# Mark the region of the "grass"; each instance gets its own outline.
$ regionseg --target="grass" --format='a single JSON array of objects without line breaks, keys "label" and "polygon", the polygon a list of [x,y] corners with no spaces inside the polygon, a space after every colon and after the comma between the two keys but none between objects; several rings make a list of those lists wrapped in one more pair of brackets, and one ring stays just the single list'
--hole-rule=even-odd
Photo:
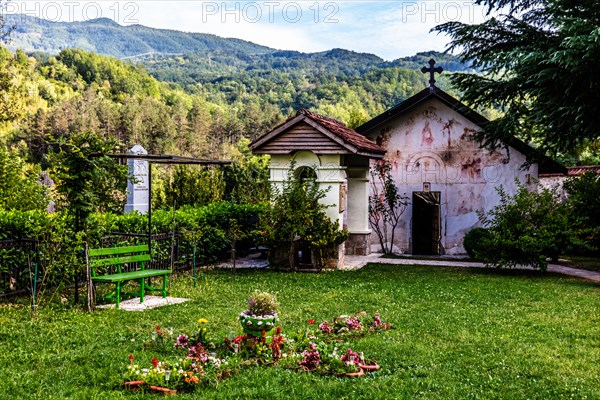
[{"label": "grass", "polygon": [[175,331],[191,331],[199,317],[206,317],[216,337],[241,332],[236,319],[245,306],[244,299],[255,289],[275,291],[278,295],[284,333],[303,328],[310,317],[320,321],[342,313],[378,310],[384,320],[394,323],[395,329],[356,339],[353,348],[375,358],[383,368],[379,372],[361,379],[322,377],[266,366],[243,370],[230,378],[202,388],[194,394],[179,394],[180,399],[285,399],[308,398],[331,399],[415,399],[513,398],[518,399],[600,398],[600,287],[596,284],[555,275],[529,271],[413,266],[370,265],[359,271],[315,274],[290,274],[262,271],[239,272],[236,277],[220,270],[202,273],[195,289],[188,274],[174,280],[171,290],[173,296],[191,298],[189,302],[138,313],[110,310],[89,314],[67,306],[49,305],[41,309],[37,320],[32,320],[28,306],[3,303],[0,309],[0,399],[73,399],[153,398],[157,396],[128,393],[122,387],[121,374],[127,366],[129,353],[148,363],[154,355],[141,349],[141,343],[148,339],[155,325],[175,327]]}]

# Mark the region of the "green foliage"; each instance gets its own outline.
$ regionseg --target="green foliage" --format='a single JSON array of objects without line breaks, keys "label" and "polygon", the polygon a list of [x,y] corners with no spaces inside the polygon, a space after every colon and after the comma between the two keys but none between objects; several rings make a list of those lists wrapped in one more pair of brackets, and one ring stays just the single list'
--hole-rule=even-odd
[{"label": "green foliage", "polygon": [[[287,265],[294,271],[297,267],[295,242],[304,241],[309,245],[317,268],[322,268],[333,250],[337,258],[337,251],[336,246],[342,243],[348,238],[347,230],[340,230],[338,224],[330,220],[325,211],[328,206],[321,203],[326,194],[325,190],[320,189],[317,183],[312,179],[303,180],[295,175],[295,163],[291,163],[287,176],[281,187],[273,186],[270,205],[267,209],[264,220],[265,232],[265,241],[271,252],[271,265]],[[287,260],[277,259],[283,255],[287,255]]]},{"label": "green foliage", "polygon": [[224,192],[224,183],[222,177],[222,171],[218,168],[187,166],[183,165],[175,168],[172,176],[168,182],[163,182],[164,187],[154,195],[153,207],[160,208],[165,208],[173,205],[175,200],[178,208],[185,205],[198,206],[203,206],[215,202],[222,201]]},{"label": "green foliage", "polygon": [[514,267],[518,265],[528,265],[545,271],[547,264],[547,257],[557,261],[559,255],[572,245],[574,241],[566,205],[559,200],[556,189],[551,190],[544,188],[540,188],[539,192],[531,192],[516,179],[518,190],[514,197],[509,196],[500,186],[496,189],[500,197],[500,202],[486,215],[480,214],[480,219],[483,225],[487,228],[489,236],[485,241],[488,245],[487,249],[478,251],[479,258],[488,264],[494,265],[498,267]]},{"label": "green foliage", "polygon": [[569,208],[569,220],[573,227],[575,235],[585,244],[582,250],[586,252],[590,251],[595,252],[600,248],[600,175],[591,170],[582,175],[569,178],[564,184],[564,190],[568,193],[567,205]]},{"label": "green foliage", "polygon": [[391,174],[391,164],[387,161],[380,161],[372,167],[370,171],[371,179],[370,181],[371,189],[369,197],[369,223],[377,235],[383,252],[390,255],[393,252],[394,240],[396,228],[409,202],[408,197],[401,195]]},{"label": "green foliage", "polygon": [[[0,92],[2,94],[0,100],[0,123],[10,123],[17,122],[26,116],[28,112],[39,107],[35,98],[29,95],[30,91],[34,90],[34,84],[26,77],[34,73],[32,64],[24,52],[18,51],[14,55],[0,44]],[[0,43],[2,39],[1,26],[0,28]]]},{"label": "green foliage", "polygon": [[[31,254],[32,258],[38,257],[42,277],[40,287],[43,292],[50,288],[55,288],[70,280],[84,266],[79,256],[83,246],[83,236],[74,231],[73,219],[71,213],[61,212],[50,214],[42,210],[22,211],[8,211],[0,210],[0,240],[26,238],[38,239],[40,243],[38,255]],[[201,207],[184,207],[176,211],[174,222],[172,210],[158,210],[153,213],[152,226],[152,233],[169,233],[173,228],[182,233],[186,242],[196,246],[198,263],[212,262],[229,256],[228,229],[234,220],[244,232],[255,232],[264,207],[257,205],[238,205],[226,202],[220,202]],[[147,216],[135,212],[124,214],[101,213],[93,213],[89,215],[87,237],[89,246],[93,248],[102,247],[101,238],[112,232],[143,234],[147,233]],[[237,243],[239,251],[243,253],[249,248],[256,245],[257,236],[249,235]],[[154,245],[152,250],[154,257],[167,250]],[[0,272],[5,272],[10,265],[0,262]],[[27,287],[29,283],[24,280],[17,282],[19,288]],[[26,269],[27,265],[20,259],[20,267]],[[0,258],[7,254],[0,252]],[[171,256],[166,252],[165,257]]]},{"label": "green foliage", "polygon": [[252,315],[259,316],[272,315],[276,314],[279,307],[279,303],[278,303],[275,295],[271,293],[257,290],[249,296],[247,300],[249,314]]},{"label": "green foliage", "polygon": [[75,220],[75,230],[78,231],[86,227],[87,218],[93,211],[114,211],[122,209],[124,197],[123,188],[125,187],[128,175],[126,166],[119,165],[117,160],[108,156],[115,148],[115,141],[104,141],[92,132],[75,133],[68,139],[61,138],[52,144],[56,150],[48,156],[53,176],[56,180],[56,190],[60,196],[58,205],[74,216]]},{"label": "green foliage", "polygon": [[14,149],[12,151],[0,146],[0,209],[9,210],[20,210],[24,211],[37,209],[42,210],[46,208],[49,200],[47,194],[47,190],[40,181],[42,176],[40,167],[35,165],[26,164]]},{"label": "green foliage", "polygon": [[481,24],[470,25],[459,22],[448,22],[435,27],[434,31],[448,34],[452,40],[448,47],[448,51],[459,50],[462,60],[471,60],[485,75],[454,74],[450,79],[463,94],[463,101],[479,106],[500,107],[507,114],[483,127],[482,136],[486,144],[493,145],[499,140],[508,140],[511,135],[517,135],[527,140],[532,140],[544,150],[557,154],[570,155],[576,148],[600,139],[600,77],[595,67],[600,55],[600,13],[595,1],[578,2],[569,0],[479,0],[491,13],[502,12],[501,16],[489,18]]},{"label": "green foliage", "polygon": [[493,243],[491,241],[493,237],[489,230],[481,227],[477,227],[468,231],[465,235],[463,241],[463,245],[467,253],[471,258],[476,260],[485,259],[485,255],[489,252],[490,247]]},{"label": "green foliage", "polygon": [[56,53],[65,48],[79,47],[86,50],[121,58],[146,54],[152,60],[152,53],[181,53],[195,51],[206,52],[212,50],[222,51],[226,53],[261,53],[271,49],[250,42],[238,39],[226,39],[210,34],[181,32],[173,30],[155,29],[139,25],[121,26],[107,17],[72,23],[54,21],[50,23],[42,19],[23,14],[9,14],[4,16],[8,23],[17,24],[17,29],[13,35],[14,47],[25,47],[49,53]]},{"label": "green foliage", "polygon": [[[0,49],[0,87],[6,97],[0,104],[0,138],[13,145],[22,141],[26,143],[32,161],[41,163],[48,151],[49,134],[56,138],[69,138],[72,132],[93,132],[106,139],[114,136],[122,144],[122,153],[135,144],[141,144],[152,154],[173,154],[215,159],[232,159],[236,162],[225,173],[226,199],[241,202],[266,200],[268,191],[265,176],[265,158],[253,158],[239,141],[244,138],[253,139],[280,123],[294,109],[307,107],[356,126],[426,87],[426,77],[413,67],[429,54],[423,53],[409,59],[386,62],[375,56],[337,49],[328,52],[311,54],[280,52],[246,43],[249,47],[238,52],[225,52],[220,49],[229,46],[245,46],[243,41],[213,37],[205,43],[215,51],[177,55],[162,55],[142,60],[144,66],[77,49],[65,49],[94,41],[59,45],[49,38],[53,29],[62,30],[62,23],[45,24],[23,17],[33,25],[19,26],[14,45],[19,48],[21,35],[38,26],[47,36],[39,50],[57,45],[56,56],[35,52],[28,57],[22,50],[13,54],[4,48]],[[127,31],[126,37],[131,37],[131,29],[100,21],[88,21],[92,25],[98,24],[107,29]],[[456,64],[456,57],[432,54],[444,67]],[[107,31],[84,30],[86,34],[103,36],[102,44],[110,43],[116,39],[104,37]],[[257,191],[240,191],[235,184],[245,185],[248,180],[256,180],[259,185],[247,185]],[[74,33],[86,26],[86,22],[68,26]],[[158,171],[155,177],[171,184],[171,178]],[[439,80],[439,86],[447,89],[447,78],[443,74]],[[124,44],[135,46],[131,40],[120,43],[115,49]],[[138,33],[146,32],[149,28],[140,27]],[[167,32],[157,31],[158,38]]]},{"label": "green foliage", "polygon": [[242,138],[237,143],[234,149],[230,152],[232,155],[232,164],[224,169],[225,193],[226,199],[230,201],[245,204],[263,203],[268,201],[270,188],[269,175],[269,157],[265,155],[253,155],[248,146],[250,142],[247,138]]}]

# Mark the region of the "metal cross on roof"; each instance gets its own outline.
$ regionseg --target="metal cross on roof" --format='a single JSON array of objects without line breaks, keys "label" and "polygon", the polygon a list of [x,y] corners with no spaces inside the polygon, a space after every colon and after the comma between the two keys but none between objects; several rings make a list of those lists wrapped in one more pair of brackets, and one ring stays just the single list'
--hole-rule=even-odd
[{"label": "metal cross on roof", "polygon": [[421,70],[422,73],[428,73],[430,74],[430,78],[429,80],[430,86],[434,86],[435,84],[434,73],[437,73],[436,72],[440,74],[443,72],[443,68],[441,67],[442,66],[434,67],[435,63],[435,59],[430,59],[428,63],[430,68],[424,67]]}]

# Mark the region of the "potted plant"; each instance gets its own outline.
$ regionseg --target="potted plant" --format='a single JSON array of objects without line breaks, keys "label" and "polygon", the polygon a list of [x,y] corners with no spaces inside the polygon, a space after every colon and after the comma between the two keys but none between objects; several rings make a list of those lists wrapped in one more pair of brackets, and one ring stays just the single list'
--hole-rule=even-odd
[{"label": "potted plant", "polygon": [[272,293],[256,291],[247,299],[248,309],[240,314],[239,319],[245,333],[250,335],[259,337],[263,335],[263,330],[265,336],[270,335],[272,332],[278,319],[277,315],[277,311],[279,304]]}]

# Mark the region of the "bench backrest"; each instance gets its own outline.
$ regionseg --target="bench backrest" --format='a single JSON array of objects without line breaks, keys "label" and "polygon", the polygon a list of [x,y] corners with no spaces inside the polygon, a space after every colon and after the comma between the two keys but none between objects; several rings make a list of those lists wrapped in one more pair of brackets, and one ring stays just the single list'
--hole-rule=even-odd
[{"label": "bench backrest", "polygon": [[144,271],[144,263],[151,260],[151,258],[148,245],[136,245],[134,246],[128,246],[97,249],[89,249],[88,252],[91,267],[92,277],[96,277],[96,269],[104,267],[116,266],[118,274],[122,272],[122,268],[125,264],[136,263],[140,265],[140,269]]}]

